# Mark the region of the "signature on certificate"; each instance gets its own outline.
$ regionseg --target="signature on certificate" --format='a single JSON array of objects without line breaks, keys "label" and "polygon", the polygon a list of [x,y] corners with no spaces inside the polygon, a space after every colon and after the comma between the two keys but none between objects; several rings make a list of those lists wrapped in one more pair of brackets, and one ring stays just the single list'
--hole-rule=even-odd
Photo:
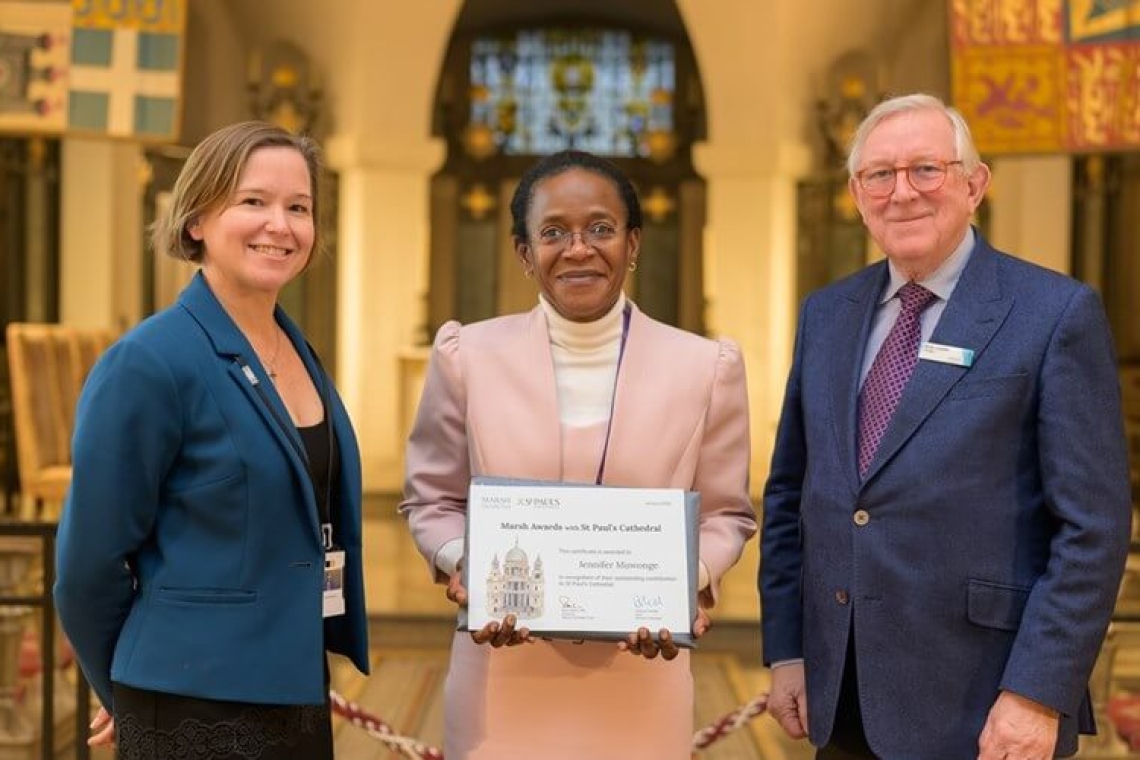
[{"label": "signature on certificate", "polygon": [[634,608],[638,610],[661,610],[664,606],[664,600],[662,596],[658,595],[635,595],[632,600]]},{"label": "signature on certificate", "polygon": [[559,602],[562,612],[586,612],[585,607],[567,596],[559,596]]}]

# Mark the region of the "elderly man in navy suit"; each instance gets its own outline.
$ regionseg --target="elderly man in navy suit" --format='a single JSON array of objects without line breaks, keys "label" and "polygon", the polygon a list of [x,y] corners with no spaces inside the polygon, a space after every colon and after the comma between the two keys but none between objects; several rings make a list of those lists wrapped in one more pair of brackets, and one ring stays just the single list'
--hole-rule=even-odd
[{"label": "elderly man in navy suit", "polygon": [[1089,287],[996,250],[969,223],[991,179],[960,114],[929,95],[908,95],[880,103],[857,130],[849,156],[850,187],[866,226],[887,259],[809,296],[803,307],[765,498],[760,580],[765,663],[772,668],[771,712],[792,737],[810,736],[820,758],[1047,758],[1075,753],[1078,733],[1094,731],[1087,685],[1113,608],[1128,549],[1131,515],[1125,442],[1114,352],[1103,309]]}]

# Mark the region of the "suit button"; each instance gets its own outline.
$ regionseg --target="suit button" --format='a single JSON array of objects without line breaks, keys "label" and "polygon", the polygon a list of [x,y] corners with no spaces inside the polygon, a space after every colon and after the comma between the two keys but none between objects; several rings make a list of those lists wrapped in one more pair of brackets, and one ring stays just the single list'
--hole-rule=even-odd
[{"label": "suit button", "polygon": [[859,526],[866,526],[870,521],[870,514],[865,510],[860,509],[854,513],[853,518],[854,523]]},{"label": "suit button", "polygon": [[843,605],[848,604],[849,600],[849,596],[847,592],[843,590],[839,590],[835,592],[835,599],[838,604]]}]

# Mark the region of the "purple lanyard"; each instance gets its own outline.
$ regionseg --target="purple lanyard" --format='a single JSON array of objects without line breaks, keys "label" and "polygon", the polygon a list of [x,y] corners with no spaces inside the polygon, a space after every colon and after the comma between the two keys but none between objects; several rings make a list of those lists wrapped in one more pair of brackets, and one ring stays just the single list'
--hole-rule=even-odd
[{"label": "purple lanyard", "polygon": [[604,445],[595,481],[595,485],[602,485],[612,426],[613,415],[616,402],[616,395],[621,366],[631,318],[631,308],[627,302],[623,310],[623,319],[622,330],[619,347],[619,352],[615,374],[613,391],[611,397],[611,405],[607,425]]}]

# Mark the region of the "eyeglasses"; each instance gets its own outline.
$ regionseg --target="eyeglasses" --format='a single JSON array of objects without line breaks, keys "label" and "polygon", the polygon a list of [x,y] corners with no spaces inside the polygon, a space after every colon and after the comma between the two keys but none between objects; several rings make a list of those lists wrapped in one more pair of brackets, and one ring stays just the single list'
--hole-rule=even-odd
[{"label": "eyeglasses", "polygon": [[961,160],[948,161],[928,160],[916,164],[895,166],[885,165],[873,165],[857,172],[855,176],[863,190],[872,197],[881,198],[891,195],[896,187],[897,176],[900,171],[905,171],[911,187],[918,192],[933,192],[944,184],[950,166],[964,164]]},{"label": "eyeglasses", "polygon": [[553,251],[560,251],[572,247],[575,236],[579,236],[584,244],[591,247],[603,246],[616,238],[620,230],[617,226],[604,222],[596,222],[583,230],[575,231],[566,230],[556,226],[545,227],[539,231],[536,241],[538,245]]}]

